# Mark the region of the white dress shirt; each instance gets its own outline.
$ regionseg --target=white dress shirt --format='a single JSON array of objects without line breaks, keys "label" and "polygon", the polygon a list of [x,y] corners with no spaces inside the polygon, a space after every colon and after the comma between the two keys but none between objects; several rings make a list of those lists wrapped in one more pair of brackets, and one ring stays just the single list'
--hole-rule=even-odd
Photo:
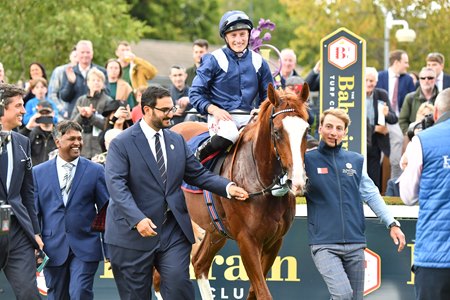
[{"label": "white dress shirt", "polygon": [[[64,160],[58,155],[56,159],[57,171],[60,188],[63,188],[65,184],[64,180],[64,176],[66,172],[66,168],[65,168],[62,166],[69,162],[67,162]],[[79,157],[74,160],[70,162],[70,163],[74,165],[74,166],[71,171],[71,178],[73,179],[75,174],[77,165],[79,161]]]},{"label": "white dress shirt", "polygon": [[399,183],[400,196],[403,202],[407,205],[413,205],[418,203],[419,187],[420,180],[422,172],[423,164],[423,157],[422,148],[420,140],[417,136],[414,136],[412,140],[408,145],[405,151],[404,155],[407,160],[407,165],[399,179]]},{"label": "white dress shirt", "polygon": [[167,157],[165,144],[163,130],[156,131],[151,127],[142,119],[139,123],[144,134],[148,142],[152,152],[156,162],[157,160],[155,146],[155,133],[159,133],[160,136],[159,141],[160,139],[161,148],[162,150],[165,163],[166,171],[167,169]]}]

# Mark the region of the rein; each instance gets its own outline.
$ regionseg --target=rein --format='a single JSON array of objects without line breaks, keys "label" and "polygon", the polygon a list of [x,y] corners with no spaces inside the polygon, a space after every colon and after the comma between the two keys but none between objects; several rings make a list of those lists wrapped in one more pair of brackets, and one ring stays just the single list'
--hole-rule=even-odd
[{"label": "rein", "polygon": [[[274,190],[282,188],[280,183],[281,179],[286,175],[286,171],[282,168],[281,159],[276,145],[276,141],[275,136],[273,132],[273,121],[275,117],[281,114],[295,111],[293,108],[285,109],[279,111],[275,113],[275,107],[272,108],[272,113],[270,117],[270,130],[274,147],[275,155],[278,162],[282,171],[280,175],[276,176],[273,181],[270,185],[257,192],[249,193],[249,197],[253,197],[261,195],[265,195],[265,194]],[[229,175],[230,180],[232,181],[232,172],[238,147],[244,135],[241,135],[235,145],[233,153]],[[281,187],[274,189],[273,187],[278,184]],[[258,176],[258,181],[262,184]]]}]

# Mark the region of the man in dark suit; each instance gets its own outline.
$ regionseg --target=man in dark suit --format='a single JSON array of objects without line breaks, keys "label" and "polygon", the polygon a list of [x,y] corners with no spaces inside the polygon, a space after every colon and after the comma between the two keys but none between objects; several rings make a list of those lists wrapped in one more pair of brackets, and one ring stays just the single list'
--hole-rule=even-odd
[{"label": "man in dark suit", "polygon": [[[397,117],[399,116],[404,99],[407,94],[416,90],[415,86],[411,77],[407,73],[409,66],[409,59],[407,53],[402,50],[395,50],[390,52],[389,59],[390,64],[389,69],[379,72],[378,81],[376,87],[383,89],[388,92],[390,103]],[[401,170],[399,166],[400,160],[402,154],[403,138],[403,134],[397,121],[395,124],[388,124],[391,152],[389,157],[391,168],[391,179],[397,178],[401,175]]]},{"label": "man in dark suit", "polygon": [[[367,173],[374,182],[381,193],[381,153],[389,157],[390,153],[390,147],[389,134],[386,124],[394,124],[398,122],[398,119],[391,107],[387,92],[383,89],[375,88],[378,78],[378,74],[376,69],[372,67],[367,67],[365,72],[366,92],[366,111],[368,127],[367,136],[368,141],[367,146]],[[379,113],[383,112],[383,117],[380,118]]]},{"label": "man in dark suit", "polygon": [[11,285],[17,299],[40,299],[36,283],[36,266],[35,249],[43,249],[43,244],[39,235],[40,231],[33,200],[33,184],[31,154],[31,148],[29,139],[11,130],[16,128],[22,124],[22,117],[25,112],[23,98],[25,91],[13,85],[7,84],[0,84],[0,103],[3,113],[0,117],[2,128],[2,146],[0,150],[0,199],[10,205],[13,213],[8,235],[0,235],[0,266]]},{"label": "man in dark suit", "polygon": [[435,71],[436,75],[436,83],[435,83],[437,87],[439,92],[440,92],[444,89],[450,87],[450,75],[444,73],[444,69],[445,59],[443,55],[443,54],[436,52],[432,52],[427,55],[426,62],[426,66],[433,69]]},{"label": "man in dark suit", "polygon": [[48,299],[54,300],[69,299],[93,299],[93,284],[99,261],[103,258],[99,233],[91,230],[91,225],[96,215],[96,210],[100,211],[110,198],[106,187],[104,171],[103,167],[80,156],[83,144],[80,125],[72,121],[63,121],[58,124],[54,133],[58,152],[57,157],[33,168],[35,191],[35,200],[39,219],[42,225],[42,236],[45,243],[44,250],[50,258],[49,262],[44,271],[48,293]]},{"label": "man in dark suit", "polygon": [[170,121],[176,109],[173,104],[169,91],[159,86],[149,86],[143,94],[141,103],[144,116],[141,121],[123,132],[111,142],[106,163],[106,181],[111,197],[107,212],[105,238],[110,254],[112,268],[121,299],[150,299],[153,265],[157,268],[161,276],[161,295],[166,300],[194,299],[194,291],[189,276],[189,268],[191,245],[195,241],[181,185],[183,180],[190,184],[213,192],[223,197],[231,196],[238,200],[246,200],[248,193],[227,180],[206,170],[193,155],[180,135],[166,129],[170,126]]}]

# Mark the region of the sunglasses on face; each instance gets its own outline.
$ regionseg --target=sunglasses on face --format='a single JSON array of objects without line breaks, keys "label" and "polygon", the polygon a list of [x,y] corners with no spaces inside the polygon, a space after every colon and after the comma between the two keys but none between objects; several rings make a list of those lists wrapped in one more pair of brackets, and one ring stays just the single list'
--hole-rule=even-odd
[{"label": "sunglasses on face", "polygon": [[420,80],[426,80],[424,79],[431,80],[435,79],[435,77],[429,76],[428,76],[426,77],[420,77]]}]

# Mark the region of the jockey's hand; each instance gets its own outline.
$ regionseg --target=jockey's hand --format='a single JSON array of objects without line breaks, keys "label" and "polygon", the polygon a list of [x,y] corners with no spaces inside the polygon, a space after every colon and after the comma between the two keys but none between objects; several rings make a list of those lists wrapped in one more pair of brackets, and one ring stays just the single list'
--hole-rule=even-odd
[{"label": "jockey's hand", "polygon": [[141,220],[136,226],[137,231],[139,232],[142,237],[152,237],[157,235],[157,232],[153,230],[157,228],[157,227],[149,218],[145,218]]},{"label": "jockey's hand", "polygon": [[208,112],[213,115],[216,120],[218,121],[223,120],[225,121],[232,120],[232,117],[227,111],[215,106],[208,108]]},{"label": "jockey's hand", "polygon": [[230,195],[231,196],[240,201],[243,201],[249,198],[248,192],[242,188],[235,185],[236,184],[231,184],[229,187],[228,191]]}]

